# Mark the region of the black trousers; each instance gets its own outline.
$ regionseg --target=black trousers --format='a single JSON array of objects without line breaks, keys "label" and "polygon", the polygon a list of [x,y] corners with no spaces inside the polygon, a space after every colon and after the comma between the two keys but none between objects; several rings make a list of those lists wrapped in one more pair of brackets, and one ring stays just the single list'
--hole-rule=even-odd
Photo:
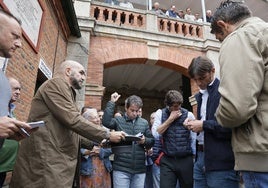
[{"label": "black trousers", "polygon": [[193,159],[192,155],[183,157],[169,157],[165,155],[161,158],[160,165],[160,188],[175,188],[177,183],[177,180],[179,180],[180,188],[192,188],[193,186]]},{"label": "black trousers", "polygon": [[0,175],[0,188],[2,188],[3,185],[5,181],[6,176],[6,172],[1,172]]}]

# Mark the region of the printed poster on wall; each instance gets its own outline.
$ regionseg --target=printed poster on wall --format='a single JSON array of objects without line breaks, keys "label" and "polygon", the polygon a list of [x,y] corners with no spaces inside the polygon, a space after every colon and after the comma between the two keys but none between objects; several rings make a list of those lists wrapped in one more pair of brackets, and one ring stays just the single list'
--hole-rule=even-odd
[{"label": "printed poster on wall", "polygon": [[28,41],[35,50],[38,51],[38,43],[40,30],[42,19],[43,13],[43,9],[39,1],[40,0],[3,0],[3,6],[5,6],[11,13],[22,21],[22,26],[24,34]]}]

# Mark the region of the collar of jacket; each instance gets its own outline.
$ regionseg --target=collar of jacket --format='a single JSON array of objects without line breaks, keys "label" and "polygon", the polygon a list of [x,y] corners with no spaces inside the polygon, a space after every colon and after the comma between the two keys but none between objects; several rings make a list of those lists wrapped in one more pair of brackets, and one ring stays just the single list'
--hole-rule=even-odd
[{"label": "collar of jacket", "polygon": [[208,93],[212,93],[210,92],[215,89],[215,86],[219,84],[219,79],[217,78],[215,78],[212,84],[207,87]]},{"label": "collar of jacket", "polygon": [[125,114],[124,113],[125,120],[128,122],[133,122],[134,123],[137,119],[139,117],[134,118],[136,119],[131,119]]}]

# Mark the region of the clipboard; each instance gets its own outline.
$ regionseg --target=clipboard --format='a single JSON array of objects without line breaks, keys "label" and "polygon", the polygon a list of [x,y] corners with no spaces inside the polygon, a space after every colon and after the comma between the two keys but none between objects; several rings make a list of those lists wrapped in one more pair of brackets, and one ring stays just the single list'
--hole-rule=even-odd
[{"label": "clipboard", "polygon": [[125,141],[140,141],[141,139],[142,138],[134,135],[126,135],[125,138],[124,142]]}]

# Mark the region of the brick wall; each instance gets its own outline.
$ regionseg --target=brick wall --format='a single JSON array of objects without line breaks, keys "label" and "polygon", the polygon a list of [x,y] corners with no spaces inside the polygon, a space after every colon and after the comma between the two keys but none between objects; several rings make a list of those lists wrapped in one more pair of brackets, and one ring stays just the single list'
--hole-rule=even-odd
[{"label": "brick wall", "polygon": [[[67,38],[70,33],[62,16],[63,15],[59,1],[51,0],[42,1],[44,8],[44,18],[40,38],[40,47],[38,53],[34,51],[24,38],[23,41],[23,48],[18,50],[12,59],[10,59],[7,71],[7,76],[13,76],[21,82],[22,86],[21,99],[17,104],[16,114],[18,119],[26,120],[30,109],[30,105],[34,92],[40,58],[42,58],[50,69],[52,71],[65,59],[67,51]],[[90,41],[88,69],[87,70],[87,83],[92,84],[103,85],[103,74],[104,68],[128,63],[144,64],[148,58],[147,42],[122,39],[115,37],[95,36],[91,36]],[[187,68],[192,58],[202,54],[202,52],[191,49],[183,48],[177,48],[173,46],[166,46],[161,44],[159,47],[159,59],[157,65],[172,69],[181,73],[187,76]],[[163,99],[151,99],[143,98],[145,102],[144,109],[144,115],[147,119],[150,113],[161,106]],[[97,95],[91,96],[85,95],[85,106],[91,106],[100,109],[103,105],[103,97]],[[196,90],[192,86],[192,91]]]},{"label": "brick wall", "polygon": [[17,79],[21,82],[22,87],[21,94],[21,98],[19,102],[16,103],[17,107],[15,111],[17,118],[21,120],[26,121],[29,113],[31,101],[33,97],[37,76],[38,66],[41,57],[45,62],[52,72],[56,66],[65,59],[66,55],[67,47],[67,41],[65,36],[66,30],[64,33],[59,20],[57,16],[54,12],[53,5],[53,1],[46,0],[42,2],[44,9],[44,17],[42,29],[40,35],[40,47],[38,53],[34,51],[24,37],[22,43],[22,49],[17,50],[15,54],[9,61],[7,69],[7,76],[11,76]]},{"label": "brick wall", "polygon": [[[148,57],[147,43],[140,41],[134,41],[130,40],[104,36],[93,36],[90,40],[90,51],[88,69],[87,83],[101,85],[102,87],[103,81],[103,73],[104,69],[112,66],[121,65],[127,63],[143,64],[147,61]],[[203,54],[203,52],[196,50],[185,48],[180,48],[172,46],[161,44],[159,47],[159,59],[157,65],[177,71],[187,76],[187,69],[192,59],[193,58]],[[143,115],[147,120],[152,112],[163,107],[163,103],[164,97],[160,99],[148,98],[141,96],[140,97],[144,100]],[[101,96],[86,96],[85,101],[85,105],[93,107],[98,109],[105,108],[105,104],[110,98],[111,93],[105,92],[102,100]],[[198,87],[191,81],[191,89],[192,93],[198,92]],[[124,109],[123,101],[119,106],[120,109]]]}]

